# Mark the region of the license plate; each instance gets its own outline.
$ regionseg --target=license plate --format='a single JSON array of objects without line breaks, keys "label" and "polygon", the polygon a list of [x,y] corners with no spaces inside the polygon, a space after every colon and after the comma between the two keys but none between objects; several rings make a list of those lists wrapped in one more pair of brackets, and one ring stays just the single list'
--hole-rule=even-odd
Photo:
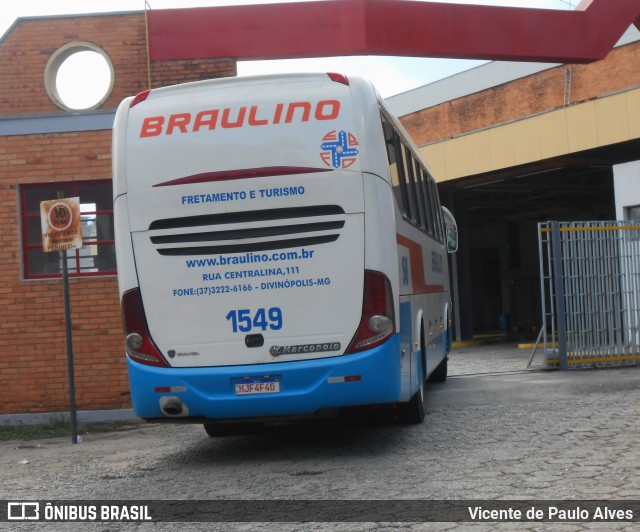
[{"label": "license plate", "polygon": [[236,395],[246,395],[261,394],[280,393],[280,380],[274,377],[265,377],[263,378],[255,378],[239,380],[235,382],[235,391]]}]

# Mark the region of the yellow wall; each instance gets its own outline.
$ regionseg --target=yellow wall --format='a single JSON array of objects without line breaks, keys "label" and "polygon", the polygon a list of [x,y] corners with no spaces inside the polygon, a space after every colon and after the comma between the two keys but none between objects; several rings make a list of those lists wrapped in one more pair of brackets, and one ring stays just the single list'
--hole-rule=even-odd
[{"label": "yellow wall", "polygon": [[640,138],[640,88],[638,88],[541,114],[421,147],[421,153],[426,160],[437,181],[444,181],[538,161],[571,153]]}]

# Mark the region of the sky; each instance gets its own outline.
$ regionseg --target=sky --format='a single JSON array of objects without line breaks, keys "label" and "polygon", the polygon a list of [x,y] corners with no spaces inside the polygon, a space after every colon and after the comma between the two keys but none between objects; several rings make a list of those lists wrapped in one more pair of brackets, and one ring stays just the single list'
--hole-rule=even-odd
[{"label": "sky", "polygon": [[[243,61],[238,63],[238,76],[271,73],[300,72],[316,71],[325,72],[329,71],[369,78],[384,98],[413,89],[479,65],[484,61],[370,56],[344,57],[259,61]],[[18,17],[122,11],[139,11],[145,8],[145,0],[22,0],[15,2],[4,2],[0,13],[0,35],[4,34]],[[60,73],[58,90],[63,98],[80,98],[73,94],[67,95],[67,91],[79,86],[77,77],[82,76],[97,85],[103,83],[108,71],[105,66],[97,66],[94,75],[86,76],[89,67],[83,60],[90,61],[91,54],[87,52],[84,58],[76,58],[77,67]],[[575,6],[578,0],[439,0],[445,2],[568,10]],[[273,3],[265,0],[146,0],[151,9],[183,8],[190,7]],[[82,94],[91,99],[92,93],[90,88],[83,88]],[[78,102],[74,108],[81,109],[87,104]],[[277,0],[284,3],[293,0]]]}]

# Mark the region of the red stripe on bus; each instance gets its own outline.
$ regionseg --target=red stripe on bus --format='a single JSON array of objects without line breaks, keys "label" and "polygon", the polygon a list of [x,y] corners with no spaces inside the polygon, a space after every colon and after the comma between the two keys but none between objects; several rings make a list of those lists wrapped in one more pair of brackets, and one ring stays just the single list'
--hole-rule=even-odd
[{"label": "red stripe on bus", "polygon": [[155,184],[154,187],[169,186],[230,180],[264,177],[323,172],[332,171],[332,169],[303,167],[297,167],[277,166],[275,167],[270,167],[213,172],[202,173]]},{"label": "red stripe on bus", "polygon": [[445,291],[443,284],[426,284],[425,279],[425,271],[422,248],[418,243],[400,234],[396,234],[397,242],[400,246],[406,247],[409,251],[410,265],[412,280],[412,289],[413,293],[436,293]]}]

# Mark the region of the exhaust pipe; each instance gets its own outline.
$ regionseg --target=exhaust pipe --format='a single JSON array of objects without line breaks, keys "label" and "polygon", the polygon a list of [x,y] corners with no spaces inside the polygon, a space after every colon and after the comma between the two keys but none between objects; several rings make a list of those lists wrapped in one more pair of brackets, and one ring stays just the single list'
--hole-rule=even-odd
[{"label": "exhaust pipe", "polygon": [[187,406],[177,397],[166,396],[160,398],[159,402],[161,411],[167,416],[172,417],[184,417],[189,415],[189,411]]}]

